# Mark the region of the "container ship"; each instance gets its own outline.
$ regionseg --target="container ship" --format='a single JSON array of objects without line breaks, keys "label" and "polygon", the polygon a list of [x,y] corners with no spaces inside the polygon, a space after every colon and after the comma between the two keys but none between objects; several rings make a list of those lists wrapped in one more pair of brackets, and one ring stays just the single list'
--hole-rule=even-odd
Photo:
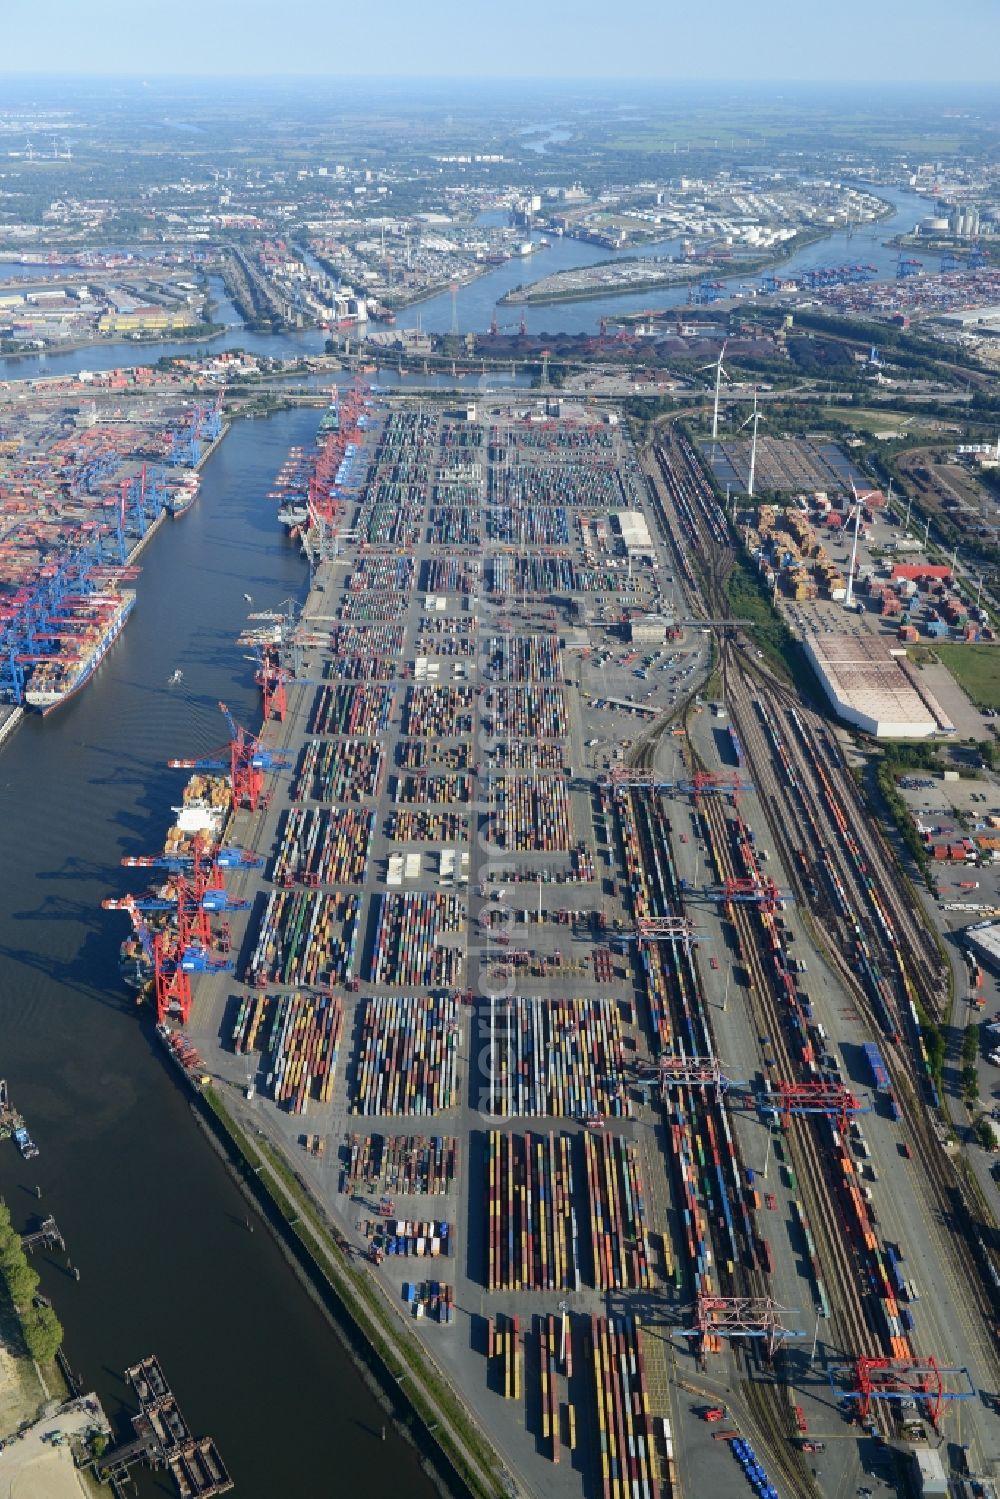
[{"label": "container ship", "polygon": [[[192,775],[184,787],[181,806],[173,809],[176,819],[167,833],[163,850],[164,860],[183,860],[194,855],[194,838],[199,837],[205,856],[212,856],[222,843],[232,807],[231,785],[226,776],[198,773]],[[141,996],[153,980],[153,968],[139,936],[132,933],[121,943],[119,953],[119,972],[124,986]],[[148,923],[154,931],[160,923],[166,928],[171,922],[170,912],[151,916]]]},{"label": "container ship", "polygon": [[321,440],[330,434],[339,431],[340,420],[339,405],[335,394],[333,400],[321,418],[317,432],[317,442]]},{"label": "container ship", "polygon": [[193,469],[190,473],[184,475],[176,487],[171,490],[165,500],[165,508],[174,520],[184,514],[191,508],[198,494],[200,483],[200,474]]},{"label": "container ship", "polygon": [[78,633],[62,633],[60,651],[35,663],[25,693],[25,704],[44,716],[65,702],[89,681],[118,637],[136,602],[136,594],[129,589],[120,593],[95,595],[87,599],[87,606],[96,612],[90,617],[73,621],[81,626]]}]

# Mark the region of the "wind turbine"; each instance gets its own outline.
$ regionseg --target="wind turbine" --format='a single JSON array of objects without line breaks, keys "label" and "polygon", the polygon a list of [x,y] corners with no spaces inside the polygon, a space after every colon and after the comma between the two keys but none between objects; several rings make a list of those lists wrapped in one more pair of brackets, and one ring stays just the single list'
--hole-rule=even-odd
[{"label": "wind turbine", "polygon": [[754,404],[752,413],[742,425],[740,431],[752,423],[751,451],[748,478],[748,497],[753,499],[756,461],[758,426],[760,415],[757,399],[757,388],[755,384],[754,389]]},{"label": "wind turbine", "polygon": [[853,588],[859,539],[859,533],[863,499],[869,496],[859,496],[853,478],[851,484],[854,497],[855,525],[845,602],[845,610],[851,610],[853,603]]},{"label": "wind turbine", "polygon": [[718,423],[721,380],[724,376],[728,381],[729,377],[723,366],[723,358],[728,340],[724,340],[716,363],[701,367],[700,373],[714,368],[716,373],[715,381],[712,432],[712,441],[716,442]]}]

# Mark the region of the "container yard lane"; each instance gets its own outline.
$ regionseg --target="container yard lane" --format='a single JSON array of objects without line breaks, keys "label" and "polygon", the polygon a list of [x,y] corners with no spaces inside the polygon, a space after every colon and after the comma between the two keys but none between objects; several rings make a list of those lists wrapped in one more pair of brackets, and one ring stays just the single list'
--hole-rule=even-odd
[{"label": "container yard lane", "polygon": [[[707,629],[679,626],[670,611],[680,573],[691,617],[719,615],[726,525],[682,450],[671,448],[646,478],[614,413],[369,397],[338,505],[322,526],[300,517],[281,484],[276,491],[313,561],[313,592],[297,623],[247,622],[264,660],[263,792],[233,814],[226,841],[264,860],[226,870],[231,973],[196,973],[188,1038],[232,1108],[274,1142],[353,1247],[386,1301],[496,1450],[497,1491],[637,1498],[704,1484],[768,1494],[850,1493],[880,1459],[875,1440],[895,1434],[890,1408],[876,1401],[856,1427],[857,1358],[939,1359],[949,1393],[966,1366],[976,1387],[992,1389],[982,1337],[977,1344],[949,1267],[936,1280],[943,1306],[914,1313],[903,1258],[930,1284],[943,1230],[919,1231],[920,1199],[891,1161],[901,1137],[896,1094],[863,1068],[864,1042],[879,1039],[888,1066],[900,1067],[896,1040],[869,1025],[900,1010],[874,981],[881,951],[872,950],[868,990],[818,960],[790,894],[800,886],[789,849],[819,847],[801,820],[833,816],[821,776],[782,786],[782,745],[800,761],[815,749],[815,729],[797,732],[790,704],[760,711],[752,673],[725,678],[739,721],[724,757],[708,714],[683,715],[709,665]],[[851,912],[871,896],[845,841],[825,877]],[[968,1404],[960,1426],[977,1461],[996,1454],[993,1418]],[[953,1437],[958,1406],[946,1405],[939,1428]],[[802,1114],[825,1082],[826,1113]],[[698,554],[706,555],[704,597],[693,585]],[[793,797],[779,838],[768,822]]]}]

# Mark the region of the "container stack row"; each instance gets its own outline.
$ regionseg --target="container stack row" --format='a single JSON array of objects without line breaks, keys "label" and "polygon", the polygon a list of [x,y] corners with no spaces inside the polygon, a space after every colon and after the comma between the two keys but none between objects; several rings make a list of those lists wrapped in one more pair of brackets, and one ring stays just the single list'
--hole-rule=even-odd
[{"label": "container stack row", "polygon": [[335,742],[312,740],[305,745],[299,767],[293,795],[296,801],[314,800],[326,803],[356,802],[375,798],[380,788],[383,757],[379,744],[361,739],[349,739]]},{"label": "container stack row", "polygon": [[314,885],[363,885],[366,876],[375,818],[374,810],[353,808],[326,810],[292,807],[286,815],[272,877],[279,883],[297,882]]},{"label": "container stack row", "polygon": [[457,1177],[459,1154],[458,1140],[452,1136],[389,1136],[375,1133],[367,1136],[349,1135],[346,1147],[343,1191],[352,1194],[362,1187],[370,1191],[382,1190],[407,1196],[420,1195],[442,1195],[450,1191]]},{"label": "container stack row", "polygon": [[241,1000],[233,1030],[233,1047],[242,1054],[260,1049],[267,1057],[265,1082],[271,1098],[294,1114],[305,1114],[310,1097],[323,1104],[330,1103],[343,1029],[343,1004],[338,996],[314,996],[293,994],[276,996],[252,995]]},{"label": "container stack row", "polygon": [[461,948],[440,945],[440,936],[461,934],[465,929],[465,903],[456,896],[433,892],[414,892],[403,894],[385,894],[378,897],[378,911],[371,963],[370,979],[372,983],[394,986],[438,987],[452,985],[458,981],[462,967]]},{"label": "container stack row", "polygon": [[549,775],[535,775],[528,777],[497,775],[488,778],[488,796],[492,809],[489,824],[489,841],[509,852],[569,852],[572,843],[569,798],[564,777]]},{"label": "container stack row", "polygon": [[598,1135],[588,1132],[584,1137],[595,1285],[599,1290],[648,1288],[651,1283],[645,1209],[636,1145],[632,1141],[605,1133]]},{"label": "container stack row", "polygon": [[488,1246],[487,1285],[489,1290],[575,1290],[580,1288],[579,1245],[569,1136],[564,1135],[512,1134],[491,1131],[489,1138],[488,1175]]},{"label": "container stack row", "polygon": [[372,1116],[433,1114],[449,1108],[457,1102],[456,1067],[459,1027],[458,1004],[451,998],[411,997],[377,997],[367,1000],[363,1019],[353,1112]]},{"label": "container stack row", "polygon": [[591,1319],[591,1342],[603,1499],[653,1499],[658,1492],[648,1399],[638,1319],[623,1317],[600,1318],[595,1315]]},{"label": "container stack row", "polygon": [[342,983],[352,975],[358,934],[361,899],[356,893],[307,891],[279,889],[270,892],[257,939],[247,966],[246,982],[260,986],[273,985],[295,988]]},{"label": "container stack row", "polygon": [[625,1118],[630,1111],[624,1077],[621,1025],[618,1004],[604,999],[544,999],[520,997],[505,999],[490,998],[490,1111],[501,1116],[585,1118],[608,1115]]},{"label": "container stack row", "polygon": [[356,682],[322,687],[318,690],[312,716],[311,732],[318,735],[331,735],[371,739],[386,731],[391,716],[395,694],[394,687],[381,683]]}]

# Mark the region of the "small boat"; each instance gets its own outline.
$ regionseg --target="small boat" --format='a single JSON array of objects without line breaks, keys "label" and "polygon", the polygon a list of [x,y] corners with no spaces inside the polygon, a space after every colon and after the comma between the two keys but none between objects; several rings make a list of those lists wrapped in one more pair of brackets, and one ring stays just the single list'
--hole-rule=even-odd
[{"label": "small boat", "polygon": [[183,671],[176,668],[169,679],[169,683],[172,685],[178,684],[183,681]]},{"label": "small boat", "polygon": [[15,1142],[20,1153],[24,1159],[31,1159],[39,1155],[39,1149],[31,1138],[26,1128],[22,1126],[16,1129],[14,1133]]}]

